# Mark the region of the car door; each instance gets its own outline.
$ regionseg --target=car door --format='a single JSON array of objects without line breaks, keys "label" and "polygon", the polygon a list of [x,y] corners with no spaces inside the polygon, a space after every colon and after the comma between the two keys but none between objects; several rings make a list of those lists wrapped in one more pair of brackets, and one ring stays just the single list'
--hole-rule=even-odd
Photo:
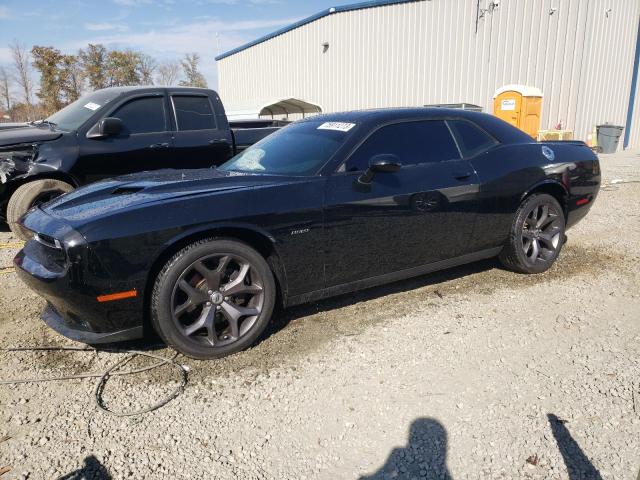
[{"label": "car door", "polygon": [[159,93],[136,96],[125,100],[108,112],[105,116],[119,118],[122,122],[122,130],[118,135],[100,138],[82,138],[80,142],[79,158],[71,172],[86,183],[123,174],[173,167],[170,149],[171,145],[171,134],[168,125],[164,95]]},{"label": "car door", "polygon": [[[476,214],[477,177],[469,162],[463,159],[446,123],[442,120],[418,120],[391,124],[380,127],[369,136],[328,180],[325,201],[325,226],[327,243],[326,280],[329,287],[403,270],[455,257],[466,251]],[[376,173],[369,185],[361,185],[357,180],[367,168],[369,160],[376,154],[394,154],[403,166],[395,173]]]},{"label": "car door", "polygon": [[[519,203],[519,197],[522,193],[521,172],[516,173],[517,178],[499,177],[499,186],[487,180],[494,178],[494,172],[504,169],[508,171],[512,169],[513,159],[506,158],[503,150],[499,149],[500,142],[474,122],[464,119],[452,119],[447,121],[464,158],[471,163],[478,177],[479,186],[477,198],[478,212],[475,221],[475,225],[467,249],[470,253],[497,247],[503,242],[512,222],[514,201]],[[496,191],[501,193],[496,196]]]},{"label": "car door", "polygon": [[228,128],[224,125],[219,127],[216,117],[214,107],[209,96],[205,94],[198,94],[192,93],[186,94],[171,93],[170,96],[175,128],[173,143],[173,152],[176,159],[180,164],[182,168],[206,168],[220,164],[230,158],[232,146]]}]

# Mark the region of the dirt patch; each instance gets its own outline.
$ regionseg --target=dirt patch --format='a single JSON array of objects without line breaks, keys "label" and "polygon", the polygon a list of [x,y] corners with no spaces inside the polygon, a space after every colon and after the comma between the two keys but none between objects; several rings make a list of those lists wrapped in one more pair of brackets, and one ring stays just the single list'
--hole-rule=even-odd
[{"label": "dirt patch", "polygon": [[213,377],[224,377],[245,370],[250,370],[257,376],[284,365],[295,365],[300,358],[340,337],[360,335],[366,329],[390,319],[408,315],[420,308],[421,314],[436,313],[438,308],[445,304],[457,301],[462,296],[479,294],[487,297],[504,288],[523,289],[543,283],[551,283],[585,275],[591,277],[611,271],[627,275],[637,259],[604,248],[567,244],[563,249],[559,260],[549,271],[538,275],[525,275],[512,272],[501,268],[496,260],[483,261],[347,295],[343,295],[312,304],[295,307],[277,315],[263,340],[251,349],[215,362],[199,362],[192,377],[193,382],[205,381]]}]

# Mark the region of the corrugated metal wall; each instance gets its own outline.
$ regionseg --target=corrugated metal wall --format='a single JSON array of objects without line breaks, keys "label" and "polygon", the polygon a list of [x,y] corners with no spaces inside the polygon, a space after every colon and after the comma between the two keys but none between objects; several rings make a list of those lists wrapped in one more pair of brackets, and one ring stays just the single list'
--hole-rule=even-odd
[{"label": "corrugated metal wall", "polygon": [[[297,97],[320,104],[326,112],[362,108],[467,102],[481,105],[487,113],[492,111],[492,95],[498,87],[512,82],[540,87],[544,93],[542,129],[552,127],[560,121],[583,140],[596,123],[608,122],[624,125],[628,106],[637,28],[640,15],[640,0],[501,0],[498,7],[480,18],[476,34],[476,0],[426,0],[332,14],[225,58],[219,61],[219,90],[227,108],[253,100]],[[629,146],[640,146],[640,121],[636,124]],[[489,0],[480,0],[480,8],[487,8]],[[329,42],[329,49],[323,53],[323,42]]]},{"label": "corrugated metal wall", "polygon": [[[634,100],[632,112],[633,117],[632,118],[629,134],[629,147],[637,147],[640,143],[640,72],[638,72],[638,77],[636,80]],[[636,48],[640,48],[640,30],[636,40],[637,44]],[[640,52],[636,52],[637,56]],[[636,59],[640,62],[640,59]]]}]

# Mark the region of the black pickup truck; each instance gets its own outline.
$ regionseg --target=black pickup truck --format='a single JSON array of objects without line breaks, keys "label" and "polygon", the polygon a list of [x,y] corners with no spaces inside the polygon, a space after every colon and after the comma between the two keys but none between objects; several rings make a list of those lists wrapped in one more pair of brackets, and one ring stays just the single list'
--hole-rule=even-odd
[{"label": "black pickup truck", "polygon": [[17,236],[23,236],[16,221],[31,208],[82,185],[114,176],[142,171],[164,169],[198,169],[221,164],[235,154],[278,129],[279,127],[231,129],[222,103],[217,93],[207,89],[180,87],[114,87],[96,91],[81,98],[46,119],[23,126],[0,130],[0,214]]}]

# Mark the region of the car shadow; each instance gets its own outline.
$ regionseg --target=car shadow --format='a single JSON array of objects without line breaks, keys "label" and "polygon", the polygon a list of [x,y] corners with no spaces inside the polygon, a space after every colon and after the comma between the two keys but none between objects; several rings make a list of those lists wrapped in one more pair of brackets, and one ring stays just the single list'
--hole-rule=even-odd
[{"label": "car shadow", "polygon": [[93,454],[85,458],[82,467],[58,478],[58,480],[90,480],[88,479],[97,480],[112,480],[113,477],[111,476],[106,468]]},{"label": "car shadow", "polygon": [[358,291],[329,298],[319,301],[288,308],[284,310],[280,309],[274,312],[273,318],[260,340],[263,341],[283,329],[294,320],[322,312],[326,312],[342,308],[359,302],[363,302],[390,295],[405,292],[438,284],[499,267],[497,259],[489,259],[431,273],[416,277]]},{"label": "car shadow", "polygon": [[406,446],[393,449],[382,467],[371,475],[361,476],[359,480],[380,480],[391,478],[399,480],[421,478],[448,480],[452,478],[446,463],[447,449],[447,433],[445,427],[438,421],[432,418],[420,418],[412,422],[409,431],[409,435]]},{"label": "car shadow", "polygon": [[555,414],[548,414],[547,417],[559,450],[562,456],[567,469],[568,475],[570,480],[602,480],[600,473],[591,462],[571,435],[565,425],[566,421],[559,419]]}]

